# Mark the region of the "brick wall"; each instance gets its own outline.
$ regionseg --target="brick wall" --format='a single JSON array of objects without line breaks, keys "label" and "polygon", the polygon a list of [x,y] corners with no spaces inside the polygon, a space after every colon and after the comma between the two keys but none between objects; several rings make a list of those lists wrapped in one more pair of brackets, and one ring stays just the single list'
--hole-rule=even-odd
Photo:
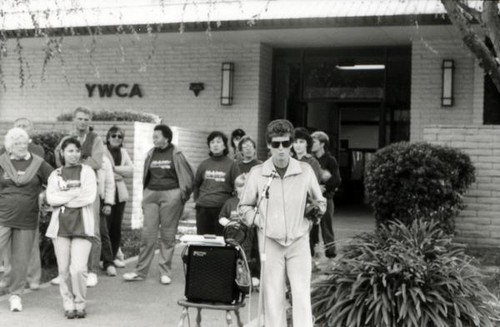
[{"label": "brick wall", "polygon": [[[92,50],[92,37],[64,37],[62,62],[57,55],[51,59],[46,67],[45,80],[41,81],[44,54],[42,38],[21,40],[23,60],[29,64],[29,70],[25,64],[23,73],[27,78],[24,89],[19,88],[20,62],[15,50],[15,42],[11,39],[7,44],[9,55],[2,58],[2,70],[8,91],[0,90],[0,119],[11,121],[22,116],[30,117],[34,122],[52,120],[61,113],[71,111],[77,106],[83,105],[95,110],[129,110],[150,112],[160,115],[168,125],[202,131],[221,130],[228,133],[241,126],[251,136],[257,137],[262,124],[258,114],[270,108],[271,51],[269,47],[242,39],[240,43],[216,43],[207,38],[205,42],[190,42],[190,35],[172,33],[159,35],[154,44],[148,35],[124,36],[120,39],[115,35],[97,36],[95,50]],[[121,98],[114,95],[109,98],[89,97],[85,83],[116,83],[139,84],[144,97]],[[234,88],[234,104],[230,106],[220,106],[221,62],[230,61],[235,63]],[[189,89],[190,82],[203,82],[205,88],[197,97]],[[263,91],[262,84],[269,88]],[[153,48],[154,54],[149,58]]]},{"label": "brick wall", "polygon": [[456,219],[457,234],[456,239],[460,242],[464,242],[475,247],[500,247],[500,126],[474,126],[470,125],[454,126],[435,125],[424,127],[422,135],[424,140],[436,144],[448,145],[459,148],[469,155],[476,169],[476,181],[470,188],[465,197],[467,207]]},{"label": "brick wall", "polygon": [[[432,124],[450,124],[463,125],[482,124],[482,70],[477,67],[469,50],[462,44],[461,40],[454,40],[424,41],[413,41],[412,51],[411,128],[410,135],[411,141],[418,141],[423,139],[423,131],[426,126]],[[454,88],[454,107],[441,107],[441,91],[442,71],[441,67],[443,59],[453,59],[455,63]]]}]

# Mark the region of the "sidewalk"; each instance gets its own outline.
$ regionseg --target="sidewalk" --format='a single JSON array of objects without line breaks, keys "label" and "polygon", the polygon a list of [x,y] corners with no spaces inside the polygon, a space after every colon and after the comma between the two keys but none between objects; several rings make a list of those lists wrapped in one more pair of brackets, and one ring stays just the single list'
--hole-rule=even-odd
[{"label": "sidewalk", "polygon": [[[31,327],[88,326],[152,327],[159,326],[177,326],[181,312],[181,307],[177,305],[177,300],[183,298],[185,282],[183,268],[180,256],[183,246],[179,245],[175,251],[173,266],[172,284],[167,286],[159,284],[156,255],[149,275],[146,281],[138,282],[125,282],[122,277],[123,273],[132,271],[136,263],[137,257],[127,259],[127,268],[118,270],[118,277],[99,276],[99,283],[96,287],[88,289],[87,318],[76,320],[68,320],[63,317],[62,301],[60,296],[58,287],[48,284],[44,284],[39,291],[28,291],[22,296],[23,300],[24,311],[16,313],[9,312],[8,296],[0,296],[0,326],[19,327],[27,326]],[[335,214],[334,227],[339,248],[343,245],[344,241],[361,232],[374,230],[374,219],[368,211],[357,208],[339,208]],[[202,327],[217,327],[226,326],[224,311],[202,310]],[[251,319],[255,319],[257,315],[258,293],[254,292],[246,307],[241,310],[242,322],[248,324],[248,306],[251,305]],[[190,309],[191,326],[195,326],[196,310]]]}]

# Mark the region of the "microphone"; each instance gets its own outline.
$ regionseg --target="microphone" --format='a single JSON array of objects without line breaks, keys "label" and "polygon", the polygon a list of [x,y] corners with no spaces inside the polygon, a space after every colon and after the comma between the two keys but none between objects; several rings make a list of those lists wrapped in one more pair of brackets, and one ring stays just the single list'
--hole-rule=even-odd
[{"label": "microphone", "polygon": [[264,193],[262,193],[266,195],[266,197],[268,196],[268,192],[272,182],[274,178],[278,176],[278,173],[274,170],[273,170],[270,175],[266,185],[264,187]]}]

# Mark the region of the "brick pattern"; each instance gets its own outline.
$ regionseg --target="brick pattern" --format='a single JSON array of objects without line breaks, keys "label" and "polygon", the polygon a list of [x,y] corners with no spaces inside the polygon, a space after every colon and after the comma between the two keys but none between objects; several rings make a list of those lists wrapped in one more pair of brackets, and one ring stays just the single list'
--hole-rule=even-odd
[{"label": "brick pattern", "polygon": [[446,125],[433,125],[423,128],[423,139],[431,143],[452,146],[460,149],[469,155],[476,169],[476,181],[466,193],[465,200],[467,207],[456,219],[457,234],[455,240],[477,247],[498,247],[500,243],[500,126],[483,126],[461,125],[454,126]]},{"label": "brick pattern", "polygon": [[[72,111],[76,106],[84,105],[94,110],[124,110],[143,111],[157,114],[169,125],[201,131],[221,130],[228,134],[237,127],[243,128],[251,136],[258,138],[262,123],[258,114],[270,107],[270,86],[266,91],[259,83],[267,80],[266,85],[271,82],[271,49],[257,42],[217,43],[207,37],[206,42],[189,42],[189,35],[166,33],[158,35],[154,47],[148,35],[139,35],[135,38],[129,35],[119,38],[115,35],[96,36],[96,48],[92,51],[92,38],[88,36],[82,37],[65,37],[63,45],[63,64],[57,55],[48,62],[45,73],[45,81],[41,82],[44,41],[39,38],[25,38],[21,39],[23,59],[29,64],[30,70],[24,65],[24,73],[27,79],[24,89],[19,88],[20,63],[15,52],[15,40],[8,40],[7,47],[11,55],[2,58],[2,71],[8,91],[0,90],[0,120],[11,121],[21,116],[30,117],[34,122],[53,120],[59,114]],[[116,83],[139,84],[144,97],[121,98],[114,95],[110,98],[88,97],[85,83]],[[234,102],[232,106],[220,106],[221,74],[221,64],[226,61],[235,62],[234,87]],[[191,82],[203,82],[205,89],[196,97],[189,87]]]},{"label": "brick pattern", "polygon": [[[432,124],[445,124],[468,125],[482,123],[482,92],[481,69],[476,69],[476,65],[470,51],[458,40],[420,41],[414,41],[412,48],[412,67],[411,122],[410,141],[419,141],[423,139],[423,131],[426,126]],[[442,77],[442,71],[441,67],[443,59],[451,59],[455,60],[454,83],[454,107],[441,107]]]}]

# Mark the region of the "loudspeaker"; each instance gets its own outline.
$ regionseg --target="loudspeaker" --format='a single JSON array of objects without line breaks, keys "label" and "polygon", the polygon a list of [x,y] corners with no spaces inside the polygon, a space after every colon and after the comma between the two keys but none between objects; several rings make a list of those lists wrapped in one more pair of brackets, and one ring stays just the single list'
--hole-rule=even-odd
[{"label": "loudspeaker", "polygon": [[188,300],[195,302],[217,302],[230,304],[238,300],[239,294],[239,290],[235,281],[236,275],[236,264],[238,256],[238,252],[234,247],[230,247],[195,245],[189,245],[186,261],[186,274],[185,295]]}]

